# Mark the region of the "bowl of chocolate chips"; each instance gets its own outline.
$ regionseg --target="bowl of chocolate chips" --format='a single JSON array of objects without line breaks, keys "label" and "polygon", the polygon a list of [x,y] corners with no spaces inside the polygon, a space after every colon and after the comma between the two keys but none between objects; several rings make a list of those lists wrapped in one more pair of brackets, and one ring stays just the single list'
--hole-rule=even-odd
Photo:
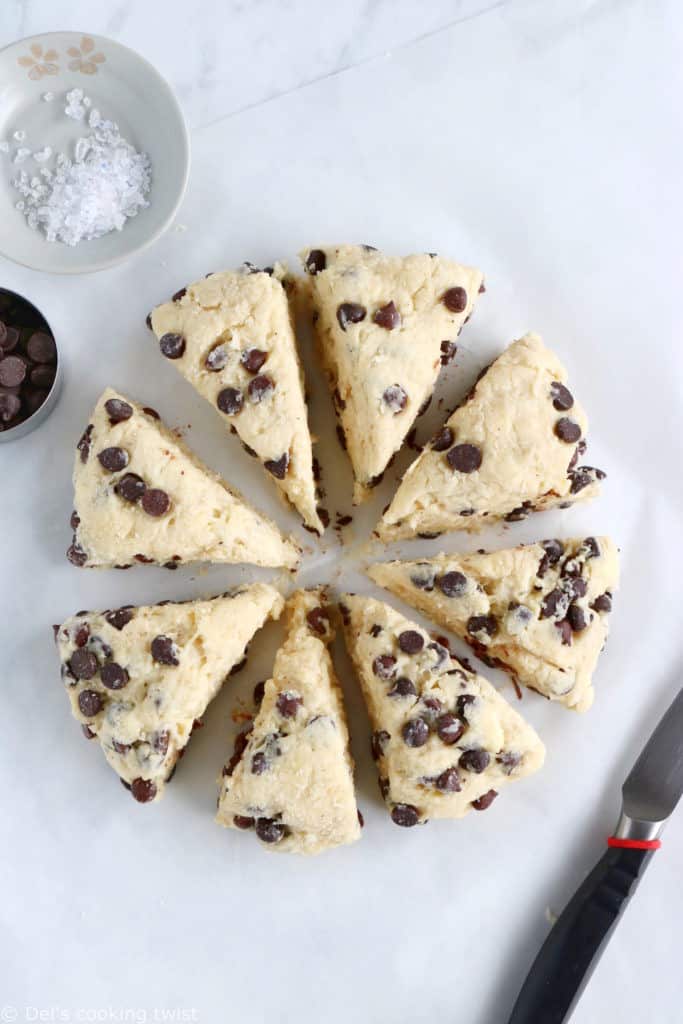
[{"label": "bowl of chocolate chips", "polygon": [[14,292],[0,288],[0,442],[14,440],[22,437],[45,420],[57,401],[60,384],[58,352],[52,331],[42,314],[31,302]]}]

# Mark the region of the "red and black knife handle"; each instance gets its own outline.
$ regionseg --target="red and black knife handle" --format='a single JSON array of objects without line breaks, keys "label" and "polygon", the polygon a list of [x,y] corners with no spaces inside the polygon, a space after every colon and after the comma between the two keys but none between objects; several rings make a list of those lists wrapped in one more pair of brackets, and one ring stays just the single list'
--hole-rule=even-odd
[{"label": "red and black knife handle", "polygon": [[517,999],[508,1024],[563,1024],[569,1017],[604,949],[618,918],[636,887],[639,878],[654,852],[660,845],[658,840],[636,840],[611,837],[604,855],[579,888],[554,925],[531,968]]}]

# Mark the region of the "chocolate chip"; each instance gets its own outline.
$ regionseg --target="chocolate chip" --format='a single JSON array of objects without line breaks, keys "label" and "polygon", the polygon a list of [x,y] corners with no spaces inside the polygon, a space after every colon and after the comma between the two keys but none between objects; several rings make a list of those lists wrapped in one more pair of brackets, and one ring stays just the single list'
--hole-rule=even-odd
[{"label": "chocolate chip", "polygon": [[410,580],[413,585],[419,589],[431,592],[433,589],[435,581],[435,571],[426,563],[423,565],[418,565],[410,576]]},{"label": "chocolate chip", "polygon": [[482,461],[482,452],[477,446],[466,443],[457,445],[449,451],[446,457],[449,464],[453,470],[464,473],[472,473],[480,468]]},{"label": "chocolate chip", "polygon": [[441,364],[444,366],[450,363],[454,359],[457,352],[457,347],[456,343],[449,341],[442,341],[440,346],[441,354]]},{"label": "chocolate chip", "polygon": [[572,394],[566,386],[559,382],[552,382],[550,390],[550,395],[554,408],[559,411],[566,411],[572,408],[574,401]]},{"label": "chocolate chip", "polygon": [[19,414],[21,407],[21,400],[18,394],[9,393],[0,393],[0,421],[7,423]]},{"label": "chocolate chip", "polygon": [[84,566],[88,558],[87,554],[74,537],[74,540],[66,552],[67,559],[74,565],[78,567]]},{"label": "chocolate chip", "polygon": [[416,689],[414,683],[406,677],[400,677],[388,693],[388,697],[400,697],[416,695]]},{"label": "chocolate chip", "polygon": [[253,692],[253,699],[255,704],[260,705],[263,699],[265,692],[265,681],[259,681],[255,686]]},{"label": "chocolate chip", "polygon": [[115,493],[128,502],[135,503],[142,497],[146,490],[146,486],[144,480],[138,475],[131,473],[127,473],[119,479],[114,488]]},{"label": "chocolate chip", "polygon": [[53,365],[47,364],[39,364],[34,366],[30,373],[30,383],[36,388],[48,391],[54,382],[56,374],[56,369]]},{"label": "chocolate chip", "polygon": [[460,766],[464,769],[476,773],[481,773],[488,767],[490,760],[490,756],[487,751],[480,748],[474,748],[463,752],[459,760]]},{"label": "chocolate chip", "polygon": [[396,659],[392,656],[387,654],[378,656],[374,659],[372,666],[374,674],[382,679],[387,680],[392,678],[396,670]]},{"label": "chocolate chip", "polygon": [[77,628],[73,639],[75,644],[79,649],[85,646],[90,636],[90,630],[88,625],[84,624]]},{"label": "chocolate chip", "polygon": [[259,751],[252,756],[251,763],[251,770],[252,774],[259,775],[263,773],[270,767],[266,757],[265,752]]},{"label": "chocolate chip", "polygon": [[80,648],[74,651],[69,660],[68,665],[71,673],[76,679],[83,680],[88,680],[94,677],[98,669],[98,661],[94,654],[90,651],[84,648]]},{"label": "chocolate chip", "polygon": [[160,420],[160,416],[157,411],[153,408],[149,407],[143,407],[142,411],[147,415],[156,420]]},{"label": "chocolate chip", "polygon": [[134,779],[130,786],[130,790],[136,802],[145,803],[153,801],[157,793],[157,788],[155,783],[151,780],[145,779],[139,777]]},{"label": "chocolate chip", "polygon": [[145,490],[142,496],[141,503],[142,508],[147,514],[156,517],[164,516],[170,508],[170,500],[168,495],[163,490],[153,488]]},{"label": "chocolate chip", "polygon": [[526,501],[520,506],[513,509],[504,516],[504,520],[509,523],[522,521],[528,517],[534,510],[530,501]]},{"label": "chocolate chip", "polygon": [[100,669],[100,677],[103,685],[109,689],[116,690],[121,689],[126,686],[129,680],[129,676],[127,670],[115,662],[108,662]]},{"label": "chocolate chip", "polygon": [[402,827],[412,827],[418,824],[419,820],[419,811],[412,805],[401,803],[394,806],[391,812],[392,821],[396,824]]},{"label": "chocolate chip", "polygon": [[554,431],[555,435],[561,440],[566,443],[574,443],[578,441],[581,436],[581,428],[576,422],[566,417],[559,418],[555,424]]},{"label": "chocolate chip", "polygon": [[605,479],[606,475],[603,470],[588,466],[582,466],[575,470],[570,470],[569,475],[571,480],[570,493],[577,494],[586,487],[598,481]]},{"label": "chocolate chip", "polygon": [[148,312],[145,319],[145,323],[148,329],[152,330],[153,329],[152,322],[152,314]]},{"label": "chocolate chip", "polygon": [[397,383],[386,388],[382,396],[384,402],[389,409],[395,416],[404,410],[407,404],[408,398],[406,391]]},{"label": "chocolate chip", "polygon": [[78,701],[79,709],[85,717],[93,717],[97,715],[103,706],[102,700],[100,694],[96,691],[88,689],[83,689],[78,696]]},{"label": "chocolate chip", "polygon": [[496,761],[503,769],[507,775],[510,775],[515,768],[521,763],[521,755],[508,751],[504,751],[496,756]]},{"label": "chocolate chip", "polygon": [[402,321],[401,316],[393,300],[385,305],[377,309],[373,316],[373,320],[375,324],[387,330],[392,330],[400,326]]},{"label": "chocolate chip", "polygon": [[244,398],[241,391],[232,387],[226,387],[219,392],[216,401],[217,406],[220,411],[227,415],[237,415],[241,410],[243,406]]},{"label": "chocolate chip", "polygon": [[605,613],[611,612],[612,608],[612,600],[611,595],[608,591],[603,594],[598,596],[594,601],[591,606],[592,609],[598,612]]},{"label": "chocolate chip", "polygon": [[294,718],[299,708],[303,706],[303,701],[302,697],[289,691],[283,691],[278,696],[276,702],[277,709],[282,716],[286,718]]},{"label": "chocolate chip", "polygon": [[437,669],[441,667],[449,657],[449,649],[443,644],[437,641],[427,644],[427,650],[430,650],[434,652],[437,658],[437,662],[435,668]]},{"label": "chocolate chip", "polygon": [[234,815],[233,820],[233,824],[238,828],[246,830],[254,827],[255,821],[253,817],[238,815]]},{"label": "chocolate chip", "polygon": [[178,657],[179,653],[177,646],[171,637],[164,635],[157,635],[153,640],[151,644],[151,652],[153,660],[160,664],[171,666],[178,666],[180,662]]},{"label": "chocolate chip", "polygon": [[579,554],[585,554],[585,557],[589,558],[600,557],[600,549],[596,539],[593,537],[588,537],[583,540]]},{"label": "chocolate chip", "polygon": [[450,571],[436,578],[436,585],[446,597],[451,598],[459,597],[463,595],[467,587],[467,579],[465,575],[458,571]]},{"label": "chocolate chip", "polygon": [[569,589],[573,598],[584,597],[587,592],[587,584],[586,580],[579,576],[572,579],[569,585]]},{"label": "chocolate chip", "polygon": [[378,624],[374,624],[369,631],[369,635],[375,638],[382,633],[382,627]]},{"label": "chocolate chip", "polygon": [[493,802],[498,795],[497,791],[491,789],[481,796],[472,802],[472,806],[475,810],[480,811],[486,810]]},{"label": "chocolate chip", "polygon": [[416,654],[420,652],[424,645],[424,639],[421,634],[414,630],[407,630],[400,633],[398,637],[398,643],[402,652],[409,654]]},{"label": "chocolate chip", "polygon": [[323,607],[317,606],[307,613],[306,617],[308,624],[312,630],[321,636],[325,635],[329,627],[329,615]]},{"label": "chocolate chip", "polygon": [[173,302],[178,302],[184,297],[187,292],[187,287],[183,287],[173,294],[172,299]]},{"label": "chocolate chip", "polygon": [[8,355],[0,360],[0,385],[7,387],[19,387],[25,379],[27,374],[27,365],[24,359],[17,355]]},{"label": "chocolate chip", "polygon": [[277,479],[282,480],[286,477],[290,460],[288,453],[284,453],[278,460],[266,460],[263,467]]},{"label": "chocolate chip", "polygon": [[56,362],[57,356],[57,350],[53,337],[49,334],[43,331],[37,331],[32,334],[26,345],[26,351],[30,359],[37,363],[46,364]]},{"label": "chocolate chip", "polygon": [[492,638],[498,631],[498,625],[496,617],[492,614],[472,616],[467,620],[467,632],[473,635],[484,633]]},{"label": "chocolate chip", "polygon": [[105,401],[105,409],[109,417],[110,424],[114,425],[129,419],[133,414],[133,408],[128,402],[116,398]]},{"label": "chocolate chip", "polygon": [[260,374],[252,379],[248,386],[248,392],[250,400],[253,404],[257,404],[269,397],[275,387],[275,383],[268,375]]},{"label": "chocolate chip", "polygon": [[305,268],[308,273],[314,276],[318,273],[326,269],[326,256],[325,252],[319,249],[312,249],[309,252],[305,262]]},{"label": "chocolate chip", "polygon": [[6,326],[6,334],[4,338],[0,343],[0,348],[4,354],[8,354],[14,350],[19,342],[20,338],[20,333],[19,329],[13,326]]},{"label": "chocolate chip", "polygon": [[460,777],[455,767],[450,767],[444,771],[434,780],[434,784],[437,789],[444,792],[460,792],[461,788]]},{"label": "chocolate chip", "polygon": [[421,747],[427,742],[429,735],[429,724],[422,718],[416,718],[408,721],[403,727],[402,734],[404,742],[411,748],[417,748]]},{"label": "chocolate chip", "polygon": [[572,604],[569,608],[567,614],[567,620],[573,632],[580,632],[584,630],[588,624],[584,610],[578,605]]},{"label": "chocolate chip", "polygon": [[382,730],[373,732],[371,739],[371,752],[374,760],[378,760],[383,755],[385,745],[390,739],[390,734],[384,730]]},{"label": "chocolate chip", "polygon": [[160,349],[163,355],[167,358],[173,360],[181,358],[185,351],[186,344],[185,339],[182,335],[174,333],[165,333],[160,340]]},{"label": "chocolate chip", "polygon": [[353,303],[341,303],[337,310],[337,320],[342,330],[345,331],[348,324],[355,324],[364,320],[367,314],[367,311],[364,306]]},{"label": "chocolate chip", "polygon": [[562,602],[566,601],[566,597],[560,589],[555,588],[546,595],[541,603],[540,618],[543,619],[553,617],[562,606]]},{"label": "chocolate chip", "polygon": [[81,729],[83,734],[86,739],[91,740],[95,738],[97,734],[86,724],[82,724]]},{"label": "chocolate chip", "polygon": [[455,286],[447,290],[443,295],[441,300],[449,311],[456,313],[461,313],[467,308],[467,294],[465,289],[459,286]]},{"label": "chocolate chip", "polygon": [[438,718],[436,722],[436,730],[438,735],[442,742],[448,745],[453,745],[459,740],[465,731],[465,726],[461,719],[450,713],[446,713]]},{"label": "chocolate chip", "polygon": [[269,844],[273,844],[281,841],[287,833],[286,826],[272,819],[262,817],[257,819],[256,824],[256,834],[261,841]]},{"label": "chocolate chip", "polygon": [[103,468],[109,472],[117,472],[125,468],[129,462],[129,454],[125,449],[118,447],[112,446],[104,449],[98,453],[98,459]]},{"label": "chocolate chip", "polygon": [[561,643],[564,646],[571,646],[572,642],[572,629],[569,622],[566,618],[554,623],[554,624],[560,635]]},{"label": "chocolate chip", "polygon": [[248,373],[257,374],[260,369],[266,361],[268,357],[268,353],[253,347],[252,349],[244,350],[241,354],[240,361]]},{"label": "chocolate chip", "polygon": [[121,608],[107,612],[105,616],[106,621],[114,628],[120,631],[133,619],[133,612],[132,608],[126,607]]},{"label": "chocolate chip", "polygon": [[454,434],[450,427],[445,426],[440,429],[431,442],[432,449],[439,452],[445,451],[450,448],[454,440]]},{"label": "chocolate chip", "polygon": [[[134,554],[134,559],[138,562],[142,564],[152,564],[155,560],[147,557],[140,553]],[[165,602],[160,602],[161,605]],[[170,603],[169,601],[164,603]]]}]

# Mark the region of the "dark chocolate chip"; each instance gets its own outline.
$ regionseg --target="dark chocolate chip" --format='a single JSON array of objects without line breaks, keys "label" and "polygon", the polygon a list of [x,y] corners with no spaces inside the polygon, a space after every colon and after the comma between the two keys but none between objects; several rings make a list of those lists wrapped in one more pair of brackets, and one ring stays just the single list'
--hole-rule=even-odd
[{"label": "dark chocolate chip", "polygon": [[465,289],[460,286],[456,286],[447,290],[443,295],[441,300],[449,311],[456,313],[461,313],[467,308],[467,294]]},{"label": "dark chocolate chip", "polygon": [[378,656],[374,660],[372,666],[374,674],[380,678],[386,680],[391,679],[395,673],[396,669],[396,659],[392,656],[387,654]]},{"label": "dark chocolate chip", "polygon": [[168,495],[161,489],[152,488],[146,490],[142,496],[141,503],[142,508],[147,514],[156,517],[164,516],[170,508],[170,500]]},{"label": "dark chocolate chip", "polygon": [[269,397],[272,392],[275,388],[275,383],[268,375],[260,374],[251,380],[248,386],[248,392],[250,400],[253,404],[257,404]]},{"label": "dark chocolate chip", "polygon": [[21,400],[18,394],[8,393],[0,393],[0,420],[5,423],[9,422],[21,411]]},{"label": "dark chocolate chip", "polygon": [[153,329],[152,324],[152,317],[151,313],[148,313],[145,319],[145,323],[148,329],[152,330]]},{"label": "dark chocolate chip", "polygon": [[475,810],[480,811],[486,810],[493,802],[498,795],[497,791],[491,789],[481,796],[472,802],[472,806]]},{"label": "dark chocolate chip", "polygon": [[80,712],[86,717],[93,717],[97,715],[103,706],[102,698],[98,692],[90,689],[83,689],[78,696],[78,703]]},{"label": "dark chocolate chip", "polygon": [[411,583],[418,588],[430,592],[433,590],[435,581],[435,571],[426,563],[423,565],[418,564],[411,574],[410,579]]},{"label": "dark chocolate chip", "polygon": [[284,453],[280,458],[273,460],[266,460],[263,467],[277,479],[282,480],[286,477],[290,461],[288,453]]},{"label": "dark chocolate chip", "polygon": [[450,767],[442,772],[434,781],[435,787],[441,791],[446,792],[460,792],[461,788],[460,777],[455,767]]},{"label": "dark chocolate chip", "polygon": [[521,763],[521,755],[508,751],[504,751],[496,756],[496,762],[501,765],[506,774],[510,775],[515,768]]},{"label": "dark chocolate chip", "polygon": [[97,457],[103,468],[109,472],[117,472],[125,468],[129,462],[129,454],[125,449],[114,446],[106,448],[99,452]]},{"label": "dark chocolate chip", "polygon": [[178,302],[184,297],[187,292],[187,287],[183,287],[173,294],[172,299],[173,302]]},{"label": "dark chocolate chip", "polygon": [[440,346],[441,354],[441,364],[444,366],[450,363],[454,359],[457,352],[457,347],[456,343],[449,341],[442,341]]},{"label": "dark chocolate chip", "polygon": [[463,752],[459,760],[460,766],[464,769],[476,773],[481,773],[488,767],[490,760],[490,756],[487,751],[480,748],[474,748]]},{"label": "dark chocolate chip", "polygon": [[575,443],[581,438],[581,428],[576,422],[566,417],[562,417],[555,422],[554,432],[557,437],[562,441],[566,443]]},{"label": "dark chocolate chip", "polygon": [[273,844],[281,841],[287,833],[286,826],[279,822],[265,817],[257,818],[256,825],[256,834],[261,841],[269,844]]},{"label": "dark chocolate chip", "polygon": [[436,722],[436,730],[439,737],[446,745],[454,745],[461,737],[465,730],[465,725],[461,719],[450,713],[446,713],[438,718]]},{"label": "dark chocolate chip", "polygon": [[205,367],[212,372],[217,372],[223,369],[227,364],[229,357],[229,351],[227,346],[222,342],[218,342],[208,353],[205,359]]},{"label": "dark chocolate chip", "polygon": [[342,330],[345,331],[348,324],[355,324],[364,320],[367,314],[367,311],[364,306],[354,303],[341,303],[337,310],[337,320]]},{"label": "dark chocolate chip", "polygon": [[421,634],[414,630],[405,630],[398,635],[398,643],[400,648],[404,653],[413,654],[417,654],[423,649],[424,643],[424,639]]},{"label": "dark chocolate chip", "polygon": [[588,466],[582,466],[575,470],[570,470],[569,475],[571,480],[570,493],[577,494],[587,486],[598,481],[605,479],[606,475],[603,470]]},{"label": "dark chocolate chip", "polygon": [[317,606],[307,613],[306,617],[309,627],[320,636],[324,636],[329,628],[329,615],[323,607]]},{"label": "dark chocolate chip", "polygon": [[146,486],[144,480],[136,474],[131,473],[127,473],[119,479],[114,488],[115,493],[128,502],[135,503],[142,497],[146,490]]},{"label": "dark chocolate chip", "polygon": [[233,824],[238,828],[246,830],[254,827],[255,821],[253,817],[238,815],[234,815],[233,820]]},{"label": "dark chocolate chip", "polygon": [[472,473],[480,468],[482,461],[482,452],[476,445],[465,443],[454,446],[448,453],[446,457],[451,468],[455,471],[466,473]]},{"label": "dark chocolate chip", "polygon": [[382,633],[382,627],[378,624],[374,624],[369,631],[369,635],[375,638]]},{"label": "dark chocolate chip", "polygon": [[318,273],[326,269],[326,255],[324,251],[319,249],[312,249],[309,252],[305,262],[305,268],[308,273],[314,276]]},{"label": "dark chocolate chip", "polygon": [[253,692],[253,699],[255,704],[260,705],[263,699],[265,692],[265,681],[259,681],[255,686]]},{"label": "dark chocolate chip", "polygon": [[435,667],[437,669],[441,667],[449,657],[449,650],[447,646],[437,641],[427,644],[427,650],[430,650],[434,652],[437,658],[437,663]]},{"label": "dark chocolate chip", "polygon": [[86,739],[90,740],[95,738],[97,734],[86,724],[82,724],[81,727],[82,732]]},{"label": "dark chocolate chip", "polygon": [[174,333],[165,333],[160,340],[160,349],[163,355],[167,358],[173,360],[181,358],[185,351],[186,344],[185,339],[182,335]]},{"label": "dark chocolate chip", "polygon": [[382,396],[384,402],[389,409],[395,416],[403,411],[407,405],[408,399],[407,393],[402,386],[395,384],[386,388]]},{"label": "dark chocolate chip", "polygon": [[96,657],[91,651],[84,648],[80,648],[74,651],[69,660],[68,665],[71,673],[76,679],[83,680],[88,680],[94,677],[98,669],[98,662]]},{"label": "dark chocolate chip", "polygon": [[454,442],[454,435],[452,429],[449,427],[445,426],[440,429],[431,442],[431,448],[436,451],[440,452],[448,450]]},{"label": "dark chocolate chip", "polygon": [[419,821],[419,811],[412,805],[401,803],[394,806],[391,812],[392,821],[396,824],[402,827],[411,827],[417,825]]},{"label": "dark chocolate chip", "polygon": [[158,412],[154,408],[150,407],[143,407],[142,411],[147,415],[156,420],[160,420],[160,416]]},{"label": "dark chocolate chip", "polygon": [[217,406],[220,411],[227,415],[237,415],[241,410],[243,406],[244,398],[241,391],[233,387],[226,387],[219,392],[216,401]]},{"label": "dark chocolate chip", "polygon": [[4,354],[8,354],[14,350],[19,342],[20,338],[20,333],[19,329],[13,326],[6,326],[6,334],[4,338],[0,343],[0,348]]},{"label": "dark chocolate chip", "polygon": [[177,646],[171,637],[164,635],[158,635],[153,640],[151,644],[151,652],[153,660],[160,664],[171,666],[177,666],[180,664],[178,655],[179,653]]},{"label": "dark chocolate chip", "polygon": [[553,617],[561,606],[562,602],[567,600],[564,594],[560,589],[555,588],[546,595],[541,603],[540,618],[543,619]]},{"label": "dark chocolate chip", "polygon": [[26,345],[26,351],[30,359],[37,363],[46,364],[56,362],[57,356],[57,350],[53,337],[45,331],[37,331],[32,334]]},{"label": "dark chocolate chip", "polygon": [[129,680],[129,676],[127,670],[115,662],[108,662],[100,669],[100,677],[103,685],[109,689],[116,690],[121,689],[126,686]]},{"label": "dark chocolate chip", "polygon": [[138,777],[134,779],[130,786],[130,790],[136,802],[145,803],[153,801],[157,793],[157,788],[155,783],[151,780]]},{"label": "dark chocolate chip", "polygon": [[375,324],[387,330],[392,330],[402,325],[401,316],[393,300],[385,305],[377,309],[373,316],[373,320]]},{"label": "dark chocolate chip", "polygon": [[268,353],[253,347],[252,349],[245,350],[241,353],[240,362],[249,374],[257,374],[268,358]]},{"label": "dark chocolate chip", "polygon": [[603,594],[598,596],[594,601],[591,606],[592,609],[598,612],[605,613],[611,612],[612,608],[612,600],[611,595],[608,591]]},{"label": "dark chocolate chip", "polygon": [[385,746],[391,735],[386,730],[380,730],[373,732],[371,739],[371,752],[374,760],[378,760],[383,755]]},{"label": "dark chocolate chip", "polygon": [[388,693],[388,697],[400,697],[416,695],[416,689],[414,683],[406,677],[400,677]]},{"label": "dark chocolate chip", "polygon": [[562,646],[571,646],[572,642],[572,629],[570,623],[567,618],[554,623],[555,627],[558,631],[560,636]]},{"label": "dark chocolate chip", "polygon": [[110,424],[114,425],[129,419],[133,414],[133,408],[128,402],[116,398],[105,401],[105,409],[109,417]]},{"label": "dark chocolate chip", "polygon": [[467,587],[467,579],[465,575],[458,571],[450,571],[436,578],[436,585],[446,597],[451,598],[459,597],[463,595]]},{"label": "dark chocolate chip", "polygon": [[467,632],[475,636],[479,633],[484,633],[492,638],[498,631],[498,624],[495,616],[491,614],[472,616],[467,621]]},{"label": "dark chocolate chip", "polygon": [[0,385],[7,387],[19,387],[25,379],[27,374],[27,364],[23,358],[17,355],[8,355],[0,360]]},{"label": "dark chocolate chip", "polygon": [[303,706],[303,701],[302,697],[289,691],[284,691],[278,694],[276,702],[276,706],[279,713],[286,718],[294,718],[299,708]]},{"label": "dark chocolate chip", "polygon": [[270,767],[268,761],[264,752],[260,751],[254,754],[251,760],[251,770],[252,774],[259,775],[263,773]]},{"label": "dark chocolate chip", "polygon": [[114,628],[120,631],[133,619],[133,609],[129,607],[121,607],[121,608],[107,612],[105,616],[106,621]]},{"label": "dark chocolate chip", "polygon": [[416,748],[422,747],[427,741],[429,736],[429,724],[422,718],[415,718],[407,722],[403,727],[402,732],[403,740],[409,747]]},{"label": "dark chocolate chip", "polygon": [[534,510],[530,501],[526,501],[520,506],[513,509],[504,516],[504,520],[509,523],[514,522],[519,522],[525,520]]},{"label": "dark chocolate chip", "polygon": [[559,411],[566,411],[572,408],[574,401],[572,394],[566,386],[559,382],[552,382],[550,390],[550,395],[554,408]]},{"label": "dark chocolate chip", "polygon": [[30,373],[30,383],[36,388],[44,390],[49,390],[54,382],[56,374],[56,369],[54,365],[45,363],[34,366]]},{"label": "dark chocolate chip", "polygon": [[74,540],[66,552],[67,559],[74,565],[78,567],[84,566],[87,560],[87,554],[74,537]]},{"label": "dark chocolate chip", "polygon": [[573,632],[580,632],[585,629],[588,624],[584,610],[578,605],[572,604],[569,608],[567,614],[567,620]]}]

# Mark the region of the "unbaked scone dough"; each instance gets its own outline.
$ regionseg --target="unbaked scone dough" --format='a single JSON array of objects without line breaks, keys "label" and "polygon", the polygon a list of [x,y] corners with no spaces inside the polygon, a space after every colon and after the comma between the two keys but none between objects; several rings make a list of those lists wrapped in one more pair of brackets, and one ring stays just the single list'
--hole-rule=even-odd
[{"label": "unbaked scone dough", "polygon": [[312,455],[302,372],[285,289],[278,275],[246,267],[243,272],[216,272],[178,292],[171,301],[154,309],[150,323],[159,341],[161,351],[239,436],[247,452],[259,459],[309,528],[321,534],[324,528],[317,511]]},{"label": "unbaked scone dough", "polygon": [[484,661],[509,671],[518,681],[573,710],[586,711],[593,702],[592,676],[608,633],[608,615],[618,580],[618,554],[615,544],[607,537],[550,540],[509,549],[469,555],[444,555],[418,561],[380,563],[367,570],[370,577],[441,625],[464,638]]},{"label": "unbaked scone dough", "polygon": [[538,334],[528,334],[514,343],[488,368],[464,403],[455,411],[408,470],[377,530],[384,542],[419,535],[435,536],[447,530],[476,529],[494,520],[519,521],[534,512],[592,499],[598,492],[602,471],[576,463],[586,449],[587,416],[566,386],[567,372],[554,354],[544,346]]},{"label": "unbaked scone dough", "polygon": [[300,255],[307,271],[319,350],[333,395],[355,479],[354,503],[359,504],[379,481],[392,456],[399,449],[424,404],[429,401],[441,366],[455,354],[455,340],[473,309],[483,282],[481,271],[427,253],[395,259],[367,246],[341,245],[307,250]]},{"label": "unbaked scone dough", "polygon": [[128,606],[103,612],[81,612],[54,629],[64,678],[73,713],[88,739],[98,739],[107,760],[136,800],[145,803],[159,798],[190,738],[194,726],[231,672],[244,659],[249,641],[268,618],[278,618],[284,604],[279,592],[267,584],[258,584],[212,599],[141,607]]},{"label": "unbaked scone dough", "polygon": [[76,449],[73,478],[74,485],[73,542],[67,554],[74,565],[90,567],[125,567],[136,562],[152,562],[173,568],[182,563],[196,561],[220,562],[292,567],[298,563],[299,550],[291,540],[284,538],[274,523],[247,504],[243,497],[201,462],[159,419],[157,412],[136,403],[109,388],[101,396]]},{"label": "unbaked scone dough", "polygon": [[364,694],[373,728],[372,748],[379,772],[380,788],[395,823],[407,827],[434,818],[459,818],[472,809],[485,810],[505,784],[535,772],[543,764],[544,748],[536,733],[484,678],[467,669],[436,639],[388,605],[375,599],[346,595],[340,608],[344,617],[347,645]]},{"label": "unbaked scone dough", "polygon": [[233,756],[224,769],[216,822],[231,827],[253,831],[271,850],[312,854],[357,840],[361,834],[353,784],[353,764],[349,749],[349,739],[341,692],[327,647],[334,635],[321,590],[295,592],[286,605],[286,639],[276,656],[272,678],[265,685],[252,729],[239,735]]}]

